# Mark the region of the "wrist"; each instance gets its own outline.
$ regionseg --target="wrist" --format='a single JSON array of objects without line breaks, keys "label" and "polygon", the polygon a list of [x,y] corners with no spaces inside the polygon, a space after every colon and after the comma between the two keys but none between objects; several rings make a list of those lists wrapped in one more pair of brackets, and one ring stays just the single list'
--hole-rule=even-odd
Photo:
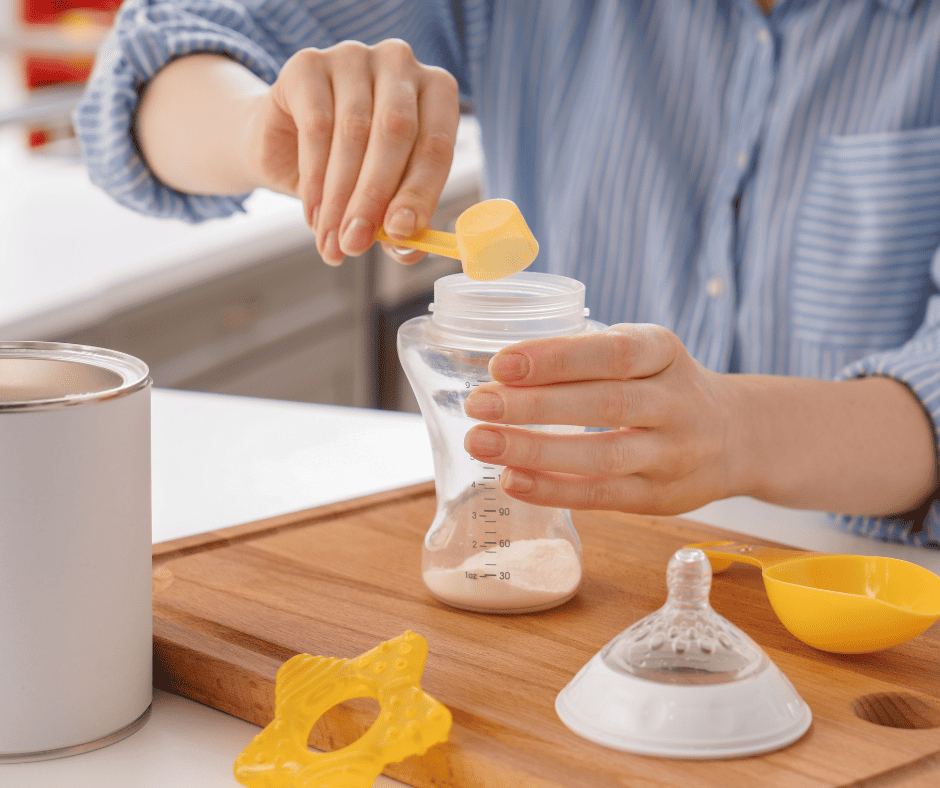
[{"label": "wrist", "polygon": [[237,133],[233,135],[234,145],[232,152],[233,176],[245,185],[245,192],[259,187],[278,190],[265,174],[264,157],[265,146],[264,131],[267,91],[242,95],[235,100],[235,126]]},{"label": "wrist", "polygon": [[759,387],[755,386],[756,376],[736,374],[722,374],[721,378],[726,430],[725,464],[728,489],[723,497],[744,496],[760,498],[767,485],[762,459],[767,453],[765,446],[767,438],[760,422],[762,412],[759,395]]},{"label": "wrist", "polygon": [[220,133],[218,141],[221,157],[218,177],[230,192],[247,193],[258,187],[270,187],[258,163],[260,143],[256,132],[263,120],[265,103],[270,87],[252,72],[234,61],[225,58],[213,64],[219,86],[225,90],[225,97],[217,108],[220,116]]}]

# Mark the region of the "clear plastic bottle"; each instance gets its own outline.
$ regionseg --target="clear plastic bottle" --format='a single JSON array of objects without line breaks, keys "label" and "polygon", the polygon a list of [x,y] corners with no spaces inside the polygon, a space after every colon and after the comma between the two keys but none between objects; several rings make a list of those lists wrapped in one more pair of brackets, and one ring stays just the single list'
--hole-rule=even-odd
[{"label": "clear plastic bottle", "polygon": [[[581,547],[568,510],[529,505],[509,497],[499,486],[503,467],[474,460],[464,449],[464,436],[475,421],[464,413],[464,400],[477,385],[489,382],[488,362],[503,347],[525,339],[586,334],[603,327],[585,316],[584,285],[574,280],[550,274],[522,273],[502,280],[480,283],[460,273],[437,280],[430,315],[412,319],[401,326],[398,335],[399,357],[419,403],[430,436],[435,468],[437,511],[424,541],[422,566],[424,582],[433,596],[454,607],[489,613],[522,613],[548,609],[573,597],[581,580]],[[582,428],[552,426],[541,428],[574,433]]]}]

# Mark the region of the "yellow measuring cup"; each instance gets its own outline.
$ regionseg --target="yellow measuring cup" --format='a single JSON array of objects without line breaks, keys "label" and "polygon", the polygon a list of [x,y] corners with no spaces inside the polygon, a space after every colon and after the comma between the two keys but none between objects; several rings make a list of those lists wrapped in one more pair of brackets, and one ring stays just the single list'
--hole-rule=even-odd
[{"label": "yellow measuring cup", "polygon": [[820,650],[839,653],[866,653],[899,645],[922,633],[940,617],[940,576],[911,562],[886,557],[825,554],[730,542],[713,542],[693,545],[708,554],[714,572],[724,571],[736,560],[761,567],[764,584],[772,608],[789,632],[802,641]]},{"label": "yellow measuring cup", "polygon": [[380,228],[375,238],[398,246],[424,251],[461,260],[464,273],[472,279],[483,281],[501,279],[524,270],[532,263],[537,255],[539,246],[520,211],[513,202],[503,199],[493,199],[480,202],[466,209],[456,220],[454,233],[431,230],[420,231],[407,240],[392,239]]}]

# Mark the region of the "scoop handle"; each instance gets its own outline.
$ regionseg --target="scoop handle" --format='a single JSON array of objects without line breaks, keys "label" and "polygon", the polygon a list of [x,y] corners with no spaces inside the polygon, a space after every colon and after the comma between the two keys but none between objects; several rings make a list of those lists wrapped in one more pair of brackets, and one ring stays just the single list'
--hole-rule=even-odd
[{"label": "scoop handle", "polygon": [[718,572],[728,568],[733,562],[743,562],[757,566],[765,570],[775,565],[811,554],[809,552],[772,547],[726,541],[702,543],[687,546],[702,550],[708,556],[712,563],[713,571]]},{"label": "scoop handle", "polygon": [[380,228],[376,234],[376,240],[387,242],[399,247],[410,248],[456,259],[461,259],[457,244],[457,236],[452,233],[427,229],[418,232],[406,240],[392,239]]}]

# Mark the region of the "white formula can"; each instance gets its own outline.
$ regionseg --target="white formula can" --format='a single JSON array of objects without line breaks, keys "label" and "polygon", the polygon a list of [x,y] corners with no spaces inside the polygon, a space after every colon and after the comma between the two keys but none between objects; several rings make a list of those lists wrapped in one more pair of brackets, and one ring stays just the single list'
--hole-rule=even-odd
[{"label": "white formula can", "polygon": [[103,747],[136,731],[148,718],[152,700],[152,581],[151,558],[150,381],[146,364],[123,353],[78,345],[38,342],[0,342],[0,763],[49,759]]}]

